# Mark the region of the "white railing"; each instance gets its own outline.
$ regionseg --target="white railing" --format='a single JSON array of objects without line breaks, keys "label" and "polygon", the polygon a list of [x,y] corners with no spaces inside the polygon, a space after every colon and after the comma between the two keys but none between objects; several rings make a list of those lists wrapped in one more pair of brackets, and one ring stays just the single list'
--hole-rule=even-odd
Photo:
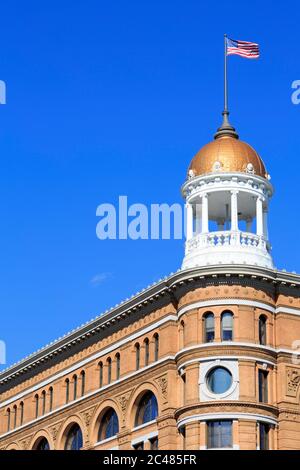
[{"label": "white railing", "polygon": [[257,248],[261,250],[269,252],[270,250],[270,246],[267,240],[263,237],[249,232],[233,231],[218,231],[214,232],[203,233],[196,235],[191,239],[187,241],[186,246],[186,251],[187,253],[196,249],[206,248],[211,247],[223,247],[238,246],[252,249],[253,248]]}]

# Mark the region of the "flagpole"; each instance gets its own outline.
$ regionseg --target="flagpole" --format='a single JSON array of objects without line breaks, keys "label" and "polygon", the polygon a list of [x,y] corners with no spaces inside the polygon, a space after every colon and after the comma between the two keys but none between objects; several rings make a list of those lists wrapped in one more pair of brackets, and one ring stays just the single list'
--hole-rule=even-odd
[{"label": "flagpole", "polygon": [[229,122],[228,115],[229,117],[228,104],[228,87],[227,64],[227,34],[224,34],[224,108],[222,113],[223,117],[223,121],[221,125],[218,129],[215,135],[215,139],[225,135],[233,137],[238,139],[238,135],[235,131],[235,129]]},{"label": "flagpole", "polygon": [[224,113],[228,114],[228,91],[227,72],[227,34],[224,34]]}]

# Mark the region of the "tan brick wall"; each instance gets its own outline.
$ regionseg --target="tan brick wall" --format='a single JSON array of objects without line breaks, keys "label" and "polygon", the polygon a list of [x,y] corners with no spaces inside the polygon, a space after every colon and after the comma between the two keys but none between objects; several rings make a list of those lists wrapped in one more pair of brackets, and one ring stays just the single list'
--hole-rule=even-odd
[{"label": "tan brick wall", "polygon": [[[292,354],[283,350],[275,352],[273,348],[290,350],[294,341],[300,339],[300,316],[280,313],[274,314],[267,309],[276,306],[274,299],[262,289],[251,287],[217,285],[190,290],[179,299],[178,309],[191,306],[177,321],[170,321],[157,327],[150,326],[170,315],[178,315],[174,305],[170,304],[152,312],[142,319],[135,319],[131,324],[54,366],[11,388],[0,396],[0,406],[5,400],[12,399],[11,403],[0,410],[0,442],[0,449],[30,449],[44,435],[52,448],[63,449],[68,427],[75,422],[79,424],[83,432],[84,448],[95,448],[101,416],[109,406],[114,408],[119,418],[119,435],[111,441],[97,444],[96,448],[109,448],[118,446],[121,450],[131,448],[131,441],[152,433],[158,433],[160,449],[180,449],[183,445],[183,437],[178,431],[178,423],[185,419],[185,447],[190,450],[205,448],[207,439],[203,415],[216,416],[240,416],[233,419],[233,443],[243,449],[256,449],[258,440],[257,421],[265,417],[276,421],[278,416],[278,427],[272,429],[270,446],[274,449],[300,449],[300,416],[298,412],[300,396],[300,365],[292,363]],[[233,358],[238,361],[239,379],[239,398],[236,402],[228,400],[216,400],[205,403],[200,401],[199,388],[199,363],[220,358]],[[152,390],[157,398],[159,406],[159,416],[157,422],[135,430],[134,417],[139,397],[148,390]],[[238,299],[266,303],[266,308],[248,305],[213,305],[207,308],[192,306],[196,302],[217,299]],[[227,343],[221,343],[221,315],[224,310],[230,310],[234,316],[234,341]],[[215,340],[213,345],[203,345],[203,316],[208,310],[215,314]],[[269,372],[268,381],[269,400],[267,404],[260,404],[258,400],[258,371],[261,367]],[[261,314],[267,316],[267,347],[260,347],[258,335],[258,321]],[[281,306],[300,308],[299,298],[280,295],[276,303]],[[11,430],[14,422],[14,405],[18,411],[16,429],[7,435],[7,408],[11,409]],[[80,373],[85,370],[85,396],[80,398]],[[77,400],[72,402],[74,373],[78,375],[78,387]],[[159,362],[155,361],[154,336],[157,332],[159,336]],[[138,341],[140,345],[140,370],[136,372],[136,358],[135,345]],[[46,416],[41,416],[41,399],[43,389],[46,393]],[[108,371],[107,360],[110,356],[112,363],[112,383],[107,387]],[[120,381],[116,383],[116,353],[120,354]],[[149,365],[145,367],[145,338],[149,339]],[[99,360],[103,363],[103,389],[99,389]],[[70,381],[70,402],[66,407],[66,386],[65,381],[68,377]],[[35,394],[39,395],[39,419],[35,420]],[[50,397],[49,392],[50,385],[53,389],[53,412],[48,414]],[[23,428],[20,428],[20,402],[24,404]],[[101,353],[110,345],[117,345],[108,353]],[[79,366],[79,362],[87,359],[85,366]],[[125,339],[125,343],[118,347],[118,342]],[[40,385],[44,380],[50,380],[46,385]],[[16,397],[21,393],[25,393],[21,398]],[[147,334],[143,330],[149,327]],[[66,371],[73,366],[73,371]],[[185,383],[180,375],[185,376]],[[150,445],[146,438],[145,445]],[[54,378],[59,373],[61,377]]]}]

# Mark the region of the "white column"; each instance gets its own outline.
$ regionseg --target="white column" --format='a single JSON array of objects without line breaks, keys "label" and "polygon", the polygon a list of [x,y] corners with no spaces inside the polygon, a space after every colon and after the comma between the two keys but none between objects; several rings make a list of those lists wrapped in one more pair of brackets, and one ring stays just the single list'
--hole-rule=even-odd
[{"label": "white column", "polygon": [[208,197],[207,193],[206,193],[202,195],[202,233],[207,233],[209,232],[208,221]]},{"label": "white column", "polygon": [[268,211],[266,207],[263,211],[263,228],[264,236],[268,241],[269,236],[268,231]]},{"label": "white column", "polygon": [[259,196],[256,201],[256,218],[257,234],[258,236],[262,236],[263,234],[263,211],[262,198]]},{"label": "white column", "polygon": [[191,204],[187,202],[186,207],[186,238],[188,242],[191,238],[193,238],[193,208]]},{"label": "white column", "polygon": [[237,231],[238,229],[238,224],[237,197],[238,191],[232,191],[231,194],[231,231]]}]

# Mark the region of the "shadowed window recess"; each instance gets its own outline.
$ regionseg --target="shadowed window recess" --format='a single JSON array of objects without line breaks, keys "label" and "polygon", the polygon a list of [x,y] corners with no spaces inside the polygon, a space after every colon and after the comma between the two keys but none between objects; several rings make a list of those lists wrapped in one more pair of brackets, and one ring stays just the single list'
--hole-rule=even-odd
[{"label": "shadowed window recess", "polygon": [[119,431],[119,422],[117,414],[114,409],[110,408],[111,409],[107,410],[103,416],[99,429],[98,436],[98,441],[101,441],[112,437],[116,435]]},{"label": "shadowed window recess", "polygon": [[215,338],[215,332],[214,317],[213,313],[209,312],[207,312],[204,316],[204,327],[203,325],[204,330],[203,334],[204,338],[204,342],[213,342]]},{"label": "shadowed window recess", "polygon": [[208,449],[221,448],[232,448],[232,421],[226,420],[221,421],[211,421],[207,423],[207,445]]},{"label": "shadowed window recess", "polygon": [[221,337],[222,341],[232,341],[233,339],[233,313],[229,311],[227,311],[222,313],[221,318]]},{"label": "shadowed window recess", "polygon": [[67,435],[65,446],[64,450],[79,450],[82,448],[83,444],[83,439],[82,432],[78,424],[74,424],[70,429]]}]

